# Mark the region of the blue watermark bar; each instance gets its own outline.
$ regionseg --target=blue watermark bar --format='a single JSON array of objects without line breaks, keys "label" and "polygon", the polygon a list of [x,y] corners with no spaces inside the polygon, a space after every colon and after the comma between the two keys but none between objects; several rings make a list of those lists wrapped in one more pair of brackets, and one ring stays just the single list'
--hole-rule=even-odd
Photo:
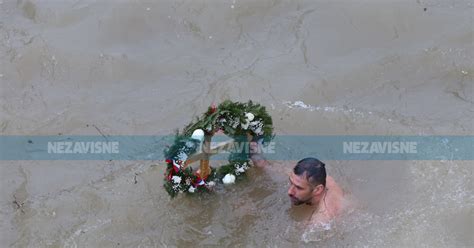
[{"label": "blue watermark bar", "polygon": [[[267,160],[298,160],[302,158],[311,156],[323,160],[474,160],[474,136],[357,136],[335,135],[326,136],[294,135],[277,135],[274,139],[257,147]],[[175,135],[149,136],[137,135],[123,136],[73,136],[59,135],[57,136],[0,136],[0,160],[165,160],[163,151],[173,144]],[[210,160],[226,160],[230,152],[250,152],[248,142],[237,143],[226,150],[217,150]],[[214,136],[211,143],[215,145],[230,138],[224,136]]]}]

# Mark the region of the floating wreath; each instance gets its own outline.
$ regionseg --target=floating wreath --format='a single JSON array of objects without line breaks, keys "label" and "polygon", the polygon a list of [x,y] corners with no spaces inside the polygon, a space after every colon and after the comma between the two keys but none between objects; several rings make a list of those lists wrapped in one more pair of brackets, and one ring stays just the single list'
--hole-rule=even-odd
[{"label": "floating wreath", "polygon": [[243,103],[226,100],[218,106],[212,106],[199,118],[185,127],[181,134],[178,130],[174,143],[164,152],[167,166],[164,187],[171,197],[175,197],[179,192],[194,193],[200,191],[206,191],[218,183],[230,184],[235,182],[236,179],[244,175],[251,165],[248,150],[243,149],[231,152],[228,159],[229,163],[216,169],[211,167],[209,173],[203,173],[199,171],[193,171],[192,167],[188,165],[188,158],[202,147],[204,140],[210,141],[210,137],[216,132],[221,131],[226,135],[234,139],[234,143],[236,147],[244,147],[239,145],[250,140],[268,142],[273,138],[273,129],[272,118],[267,112],[264,106],[251,102]]}]

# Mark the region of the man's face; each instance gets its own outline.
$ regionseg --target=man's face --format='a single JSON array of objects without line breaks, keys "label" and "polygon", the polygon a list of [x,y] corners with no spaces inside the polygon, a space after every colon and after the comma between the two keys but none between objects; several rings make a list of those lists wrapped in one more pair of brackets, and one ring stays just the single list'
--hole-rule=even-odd
[{"label": "man's face", "polygon": [[311,184],[307,180],[305,175],[298,176],[292,172],[290,175],[289,179],[290,183],[290,186],[288,190],[288,194],[291,200],[292,204],[296,205],[300,205],[306,203],[310,204],[312,202],[313,196],[313,188]]}]

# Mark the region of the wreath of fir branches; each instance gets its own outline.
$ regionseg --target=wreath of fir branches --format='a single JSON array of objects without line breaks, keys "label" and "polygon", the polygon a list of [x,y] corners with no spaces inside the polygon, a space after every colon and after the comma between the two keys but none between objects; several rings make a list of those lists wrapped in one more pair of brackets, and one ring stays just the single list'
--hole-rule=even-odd
[{"label": "wreath of fir branches", "polygon": [[184,167],[187,158],[196,152],[202,141],[192,136],[193,132],[200,129],[207,135],[212,135],[217,131],[222,130],[224,134],[234,139],[236,146],[240,147],[241,142],[248,142],[247,138],[249,133],[252,136],[254,141],[260,141],[264,144],[270,141],[274,136],[272,118],[267,112],[265,107],[250,101],[246,103],[236,102],[226,100],[216,107],[212,106],[200,117],[193,122],[187,125],[181,132],[177,131],[174,143],[164,151],[167,166],[165,174],[164,186],[166,190],[171,197],[175,197],[179,192],[191,193],[207,191],[214,185],[223,181],[224,177],[234,177],[231,179],[237,179],[245,175],[251,164],[249,160],[249,153],[244,150],[232,152],[228,158],[228,164],[215,168],[211,167],[211,174],[206,178],[200,178],[198,173],[194,172],[191,166]]}]

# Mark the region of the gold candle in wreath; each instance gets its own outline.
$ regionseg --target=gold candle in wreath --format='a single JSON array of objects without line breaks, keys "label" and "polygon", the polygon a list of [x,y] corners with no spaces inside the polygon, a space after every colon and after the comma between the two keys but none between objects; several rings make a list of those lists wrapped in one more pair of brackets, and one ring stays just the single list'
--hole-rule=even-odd
[{"label": "gold candle in wreath", "polygon": [[200,176],[202,179],[206,179],[209,175],[211,173],[210,162],[209,163],[210,156],[209,152],[211,151],[211,143],[212,135],[205,135],[204,140],[204,142],[202,146],[202,151],[204,155],[204,159],[200,160]]}]

